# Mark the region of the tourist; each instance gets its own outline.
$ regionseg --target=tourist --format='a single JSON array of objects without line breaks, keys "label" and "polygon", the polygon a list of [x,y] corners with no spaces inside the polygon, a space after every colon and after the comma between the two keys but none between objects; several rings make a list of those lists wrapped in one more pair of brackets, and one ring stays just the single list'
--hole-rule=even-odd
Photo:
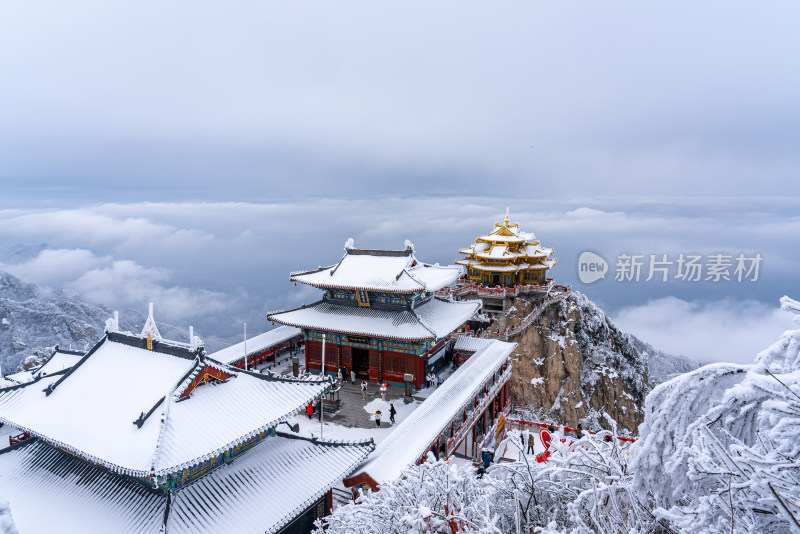
[{"label": "tourist", "polygon": [[367,385],[366,381],[362,381],[361,386],[362,398],[365,402],[367,399]]},{"label": "tourist", "polygon": [[312,403],[308,403],[306,407],[306,411],[309,421],[312,417],[313,413],[313,407]]},{"label": "tourist", "polygon": [[382,412],[379,410],[378,410],[374,413],[376,424],[376,426],[379,427],[381,426],[381,420]]},{"label": "tourist", "polygon": [[436,385],[440,386],[442,385],[444,380],[443,379],[441,376],[439,377],[438,378],[438,384]]},{"label": "tourist", "polygon": [[484,469],[488,469],[491,463],[492,459],[492,455],[490,450],[488,449],[483,449],[482,453],[482,457]]},{"label": "tourist", "polygon": [[351,383],[354,384],[355,384],[356,378],[356,372],[353,370],[351,370],[350,373]]},{"label": "tourist", "polygon": [[387,388],[388,387],[387,383],[382,383],[382,385],[380,387],[380,393],[383,401],[384,400],[385,402],[386,398]]},{"label": "tourist", "polygon": [[343,369],[339,368],[337,374],[338,381],[341,383],[343,378],[343,375],[342,370]]},{"label": "tourist", "polygon": [[528,438],[528,443],[527,450],[526,454],[534,454],[534,448],[535,442],[534,435],[533,433],[529,433]]},{"label": "tourist", "polygon": [[579,423],[577,426],[576,436],[579,440],[582,436],[583,438],[583,432],[582,425]]},{"label": "tourist", "polygon": [[390,421],[393,425],[395,422],[395,416],[397,412],[396,411],[393,405],[394,404],[390,404]]}]

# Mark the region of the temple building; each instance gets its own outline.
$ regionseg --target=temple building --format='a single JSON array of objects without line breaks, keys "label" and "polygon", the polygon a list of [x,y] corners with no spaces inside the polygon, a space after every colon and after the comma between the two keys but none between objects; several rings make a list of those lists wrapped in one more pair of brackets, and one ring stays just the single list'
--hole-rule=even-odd
[{"label": "temple building", "polygon": [[41,374],[28,383],[0,389],[0,423],[22,430],[25,439],[0,451],[0,494],[11,503],[11,514],[19,532],[119,532],[164,533],[231,532],[308,533],[314,520],[327,514],[332,504],[331,489],[374,449],[373,441],[332,442],[299,436],[287,420],[322,393],[332,381],[318,377],[292,378],[246,371],[207,357],[200,340],[191,333],[187,344],[161,338],[152,311],[140,335],[120,331],[116,318],[106,322],[106,335],[71,367]]},{"label": "temple building", "polygon": [[454,455],[463,459],[477,459],[482,449],[491,448],[503,438],[506,418],[510,409],[508,382],[512,371],[511,354],[518,344],[492,340],[482,340],[480,348],[467,360],[413,412],[401,421],[388,437],[383,440],[363,463],[343,483],[348,488],[379,490],[381,485],[400,476],[406,467],[423,462],[429,452],[438,459]]},{"label": "temple building", "polygon": [[301,330],[293,327],[281,326],[239,343],[220,350],[209,355],[210,358],[239,368],[253,369],[266,362],[275,363],[277,356],[286,352],[297,350],[303,345],[303,338]]},{"label": "temple building", "polygon": [[302,329],[305,340],[305,366],[308,371],[321,372],[322,346],[325,339],[325,372],[334,374],[342,367],[355,373],[358,379],[373,382],[385,382],[401,385],[407,378],[419,389],[425,381],[425,376],[446,354],[448,336],[479,310],[480,301],[453,302],[435,296],[434,292],[455,282],[463,271],[459,267],[431,265],[419,262],[409,241],[403,250],[367,250],[354,248],[352,240],[348,240],[343,258],[335,265],[291,274],[290,280],[319,288],[323,294],[320,301],[291,310],[268,314],[268,320]]},{"label": "temple building", "polygon": [[510,224],[507,211],[504,223],[495,223],[494,229],[486,235],[479,236],[473,245],[458,251],[466,257],[455,261],[466,268],[465,281],[486,286],[496,286],[511,287],[532,285],[537,286],[547,286],[547,271],[557,263],[557,259],[551,256],[555,251],[551,248],[544,248],[535,239],[534,234],[521,231],[518,223]]}]

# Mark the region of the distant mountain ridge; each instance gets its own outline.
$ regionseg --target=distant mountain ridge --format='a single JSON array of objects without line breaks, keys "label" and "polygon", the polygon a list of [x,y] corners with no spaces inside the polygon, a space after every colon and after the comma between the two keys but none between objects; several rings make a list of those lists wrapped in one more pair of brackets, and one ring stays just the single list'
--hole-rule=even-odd
[{"label": "distant mountain ridge", "polygon": [[[4,375],[13,372],[29,358],[29,364],[49,357],[57,344],[62,348],[77,350],[86,350],[92,346],[102,337],[106,320],[114,315],[110,308],[83,300],[79,296],[59,290],[45,290],[34,284],[25,282],[13,275],[0,271],[0,363]],[[139,333],[147,317],[138,310],[120,310],[120,329]],[[156,320],[163,337],[179,341],[188,341],[188,326],[181,328]],[[223,348],[236,341],[210,336],[204,336],[198,332],[209,353]]]},{"label": "distant mountain ridge", "polygon": [[682,355],[674,355],[660,350],[630,334],[629,335],[635,348],[644,358],[647,361],[649,385],[651,389],[656,386],[673,378],[679,375],[696,370],[703,365],[702,363]]}]

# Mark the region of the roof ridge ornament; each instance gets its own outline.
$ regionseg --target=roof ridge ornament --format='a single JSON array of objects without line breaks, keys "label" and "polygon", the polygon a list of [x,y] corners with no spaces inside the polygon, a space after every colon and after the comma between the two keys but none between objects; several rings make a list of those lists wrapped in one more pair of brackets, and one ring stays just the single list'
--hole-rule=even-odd
[{"label": "roof ridge ornament", "polygon": [[509,207],[506,208],[505,221],[505,226],[509,226]]},{"label": "roof ridge ornament", "polygon": [[149,313],[146,321],[140,335],[145,338],[148,334],[152,337],[150,338],[160,341],[164,340],[163,339],[158,329],[153,317],[153,304],[151,301],[149,304]]}]

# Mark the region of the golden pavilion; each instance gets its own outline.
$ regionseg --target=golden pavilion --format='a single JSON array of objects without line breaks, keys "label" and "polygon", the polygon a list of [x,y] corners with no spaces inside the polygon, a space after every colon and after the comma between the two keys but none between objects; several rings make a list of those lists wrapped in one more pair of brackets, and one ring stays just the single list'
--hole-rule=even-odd
[{"label": "golden pavilion", "polygon": [[547,271],[557,263],[553,248],[543,248],[533,234],[521,231],[518,223],[510,224],[507,209],[504,223],[495,223],[494,229],[486,235],[479,236],[473,244],[466,248],[460,249],[459,253],[466,256],[454,262],[466,268],[465,282],[490,286],[514,287],[521,286],[548,286]]}]

